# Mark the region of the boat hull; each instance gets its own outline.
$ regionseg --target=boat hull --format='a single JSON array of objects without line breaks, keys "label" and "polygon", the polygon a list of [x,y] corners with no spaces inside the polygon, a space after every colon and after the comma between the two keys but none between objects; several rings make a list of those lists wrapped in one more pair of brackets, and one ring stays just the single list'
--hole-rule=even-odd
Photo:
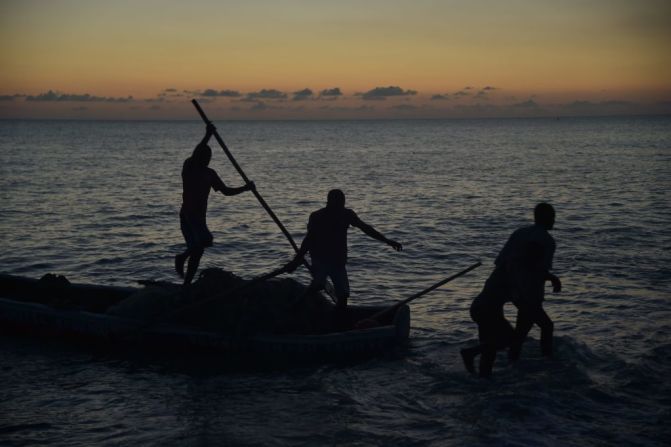
[{"label": "boat hull", "polygon": [[[147,326],[146,322],[86,310],[61,308],[31,301],[29,294],[35,293],[36,281],[5,275],[0,276],[0,333],[62,340],[78,344],[93,344],[101,346],[121,346],[150,349],[154,352],[199,352],[203,351],[259,357],[319,359],[323,360],[375,355],[403,344],[409,338],[410,314],[408,306],[401,306],[381,326],[365,329],[315,334],[262,334],[239,336],[223,334],[167,323]],[[132,293],[134,289],[105,286],[73,285],[68,287],[79,301],[95,302],[98,295],[109,301],[116,295],[119,299]],[[350,319],[354,321],[375,314],[381,307],[349,306],[348,311]]]}]

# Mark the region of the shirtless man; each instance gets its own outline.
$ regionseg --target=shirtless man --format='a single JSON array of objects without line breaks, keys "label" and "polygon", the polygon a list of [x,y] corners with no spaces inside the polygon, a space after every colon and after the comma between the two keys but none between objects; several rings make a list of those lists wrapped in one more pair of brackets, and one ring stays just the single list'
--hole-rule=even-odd
[{"label": "shirtless man", "polygon": [[[250,182],[245,186],[234,188],[226,186],[213,169],[208,167],[213,152],[207,143],[215,131],[215,127],[211,123],[206,126],[206,133],[203,139],[195,148],[191,156],[185,160],[182,171],[183,189],[183,200],[180,212],[180,227],[188,248],[175,257],[175,269],[178,275],[184,278],[184,286],[189,285],[194,277],[205,248],[212,246],[213,237],[206,224],[206,216],[209,193],[211,189],[218,191],[227,196],[235,195],[255,189],[254,183]],[[185,276],[184,272],[184,264],[188,258],[188,265]]]}]

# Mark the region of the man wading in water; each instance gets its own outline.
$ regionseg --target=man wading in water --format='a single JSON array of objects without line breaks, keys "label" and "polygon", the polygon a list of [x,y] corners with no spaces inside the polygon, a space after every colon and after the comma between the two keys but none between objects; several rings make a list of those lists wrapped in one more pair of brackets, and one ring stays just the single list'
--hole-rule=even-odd
[{"label": "man wading in water", "polygon": [[[195,148],[191,156],[185,160],[182,171],[183,189],[183,200],[180,212],[180,227],[188,248],[175,257],[175,269],[178,275],[184,278],[184,286],[189,285],[194,277],[205,248],[212,246],[213,237],[206,224],[206,218],[208,199],[211,188],[228,196],[236,195],[246,191],[255,190],[253,181],[242,187],[234,188],[227,187],[214,170],[208,167],[212,154],[212,150],[207,144],[216,129],[211,123],[206,126],[206,133],[203,139]],[[188,257],[188,265],[185,276],[184,272],[184,265]]]},{"label": "man wading in water", "polygon": [[548,231],[553,229],[555,221],[555,209],[548,203],[539,203],[534,210],[535,225],[522,228],[513,233],[496,260],[497,265],[508,263],[513,291],[513,302],[518,309],[514,340],[511,347],[509,356],[512,361],[518,361],[523,342],[534,324],[538,325],[541,330],[541,350],[543,355],[549,357],[553,352],[553,332],[554,324],[542,307],[545,291],[545,282],[550,281],[553,287],[553,293],[560,293],[562,287],[560,279],[551,273],[553,258],[556,246],[554,239]]},{"label": "man wading in water", "polygon": [[[555,221],[555,210],[549,203],[539,203],[534,210],[534,225],[518,229],[512,234],[495,261],[495,269],[487,280],[482,291],[474,300],[470,309],[471,318],[477,323],[480,343],[478,346],[460,350],[467,371],[475,373],[474,360],[477,355],[481,355],[479,373],[481,377],[490,377],[497,350],[510,348],[509,356],[512,361],[518,360],[522,344],[534,323],[541,327],[541,345],[544,356],[552,355],[552,345],[553,323],[542,308],[545,281],[551,281],[554,292],[561,292],[561,282],[556,276],[550,273],[555,247],[554,239],[547,231],[552,229]],[[515,331],[504,316],[503,305],[512,300],[518,309],[517,321]]]},{"label": "man wading in water", "polygon": [[328,194],[326,207],[314,212],[310,216],[308,224],[308,231],[295,258],[286,267],[287,271],[292,272],[300,265],[305,254],[309,252],[312,260],[312,273],[313,279],[304,296],[323,288],[328,276],[332,280],[337,298],[336,306],[340,311],[346,307],[350,291],[346,268],[347,258],[347,231],[350,225],[358,228],[371,237],[389,245],[399,252],[403,246],[395,241],[388,239],[371,226],[360,219],[353,210],[345,208],[345,195],[340,189],[333,189]]}]

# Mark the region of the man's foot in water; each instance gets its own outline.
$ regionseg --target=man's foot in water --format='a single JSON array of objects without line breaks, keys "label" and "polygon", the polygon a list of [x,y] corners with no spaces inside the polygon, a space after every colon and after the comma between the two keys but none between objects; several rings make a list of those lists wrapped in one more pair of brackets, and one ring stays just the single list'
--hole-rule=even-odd
[{"label": "man's foot in water", "polygon": [[475,354],[473,353],[468,349],[462,349],[460,352],[464,365],[467,371],[472,374],[475,374],[475,370],[474,363]]},{"label": "man's foot in water", "polygon": [[187,256],[183,254],[179,254],[175,256],[175,270],[177,274],[180,278],[184,278],[185,275],[184,270],[184,265],[187,258]]}]

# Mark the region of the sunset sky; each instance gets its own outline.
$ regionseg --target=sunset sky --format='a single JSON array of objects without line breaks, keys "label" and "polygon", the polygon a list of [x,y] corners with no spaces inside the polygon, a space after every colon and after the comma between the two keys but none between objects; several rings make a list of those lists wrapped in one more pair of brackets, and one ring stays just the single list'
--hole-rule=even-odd
[{"label": "sunset sky", "polygon": [[455,1],[345,0],[333,1],[311,0],[184,1],[168,0],[0,0],[0,118],[165,119],[197,119],[188,100],[199,97],[215,119],[394,118],[497,116],[537,116],[658,113],[671,113],[671,3],[667,0],[485,0]]}]

